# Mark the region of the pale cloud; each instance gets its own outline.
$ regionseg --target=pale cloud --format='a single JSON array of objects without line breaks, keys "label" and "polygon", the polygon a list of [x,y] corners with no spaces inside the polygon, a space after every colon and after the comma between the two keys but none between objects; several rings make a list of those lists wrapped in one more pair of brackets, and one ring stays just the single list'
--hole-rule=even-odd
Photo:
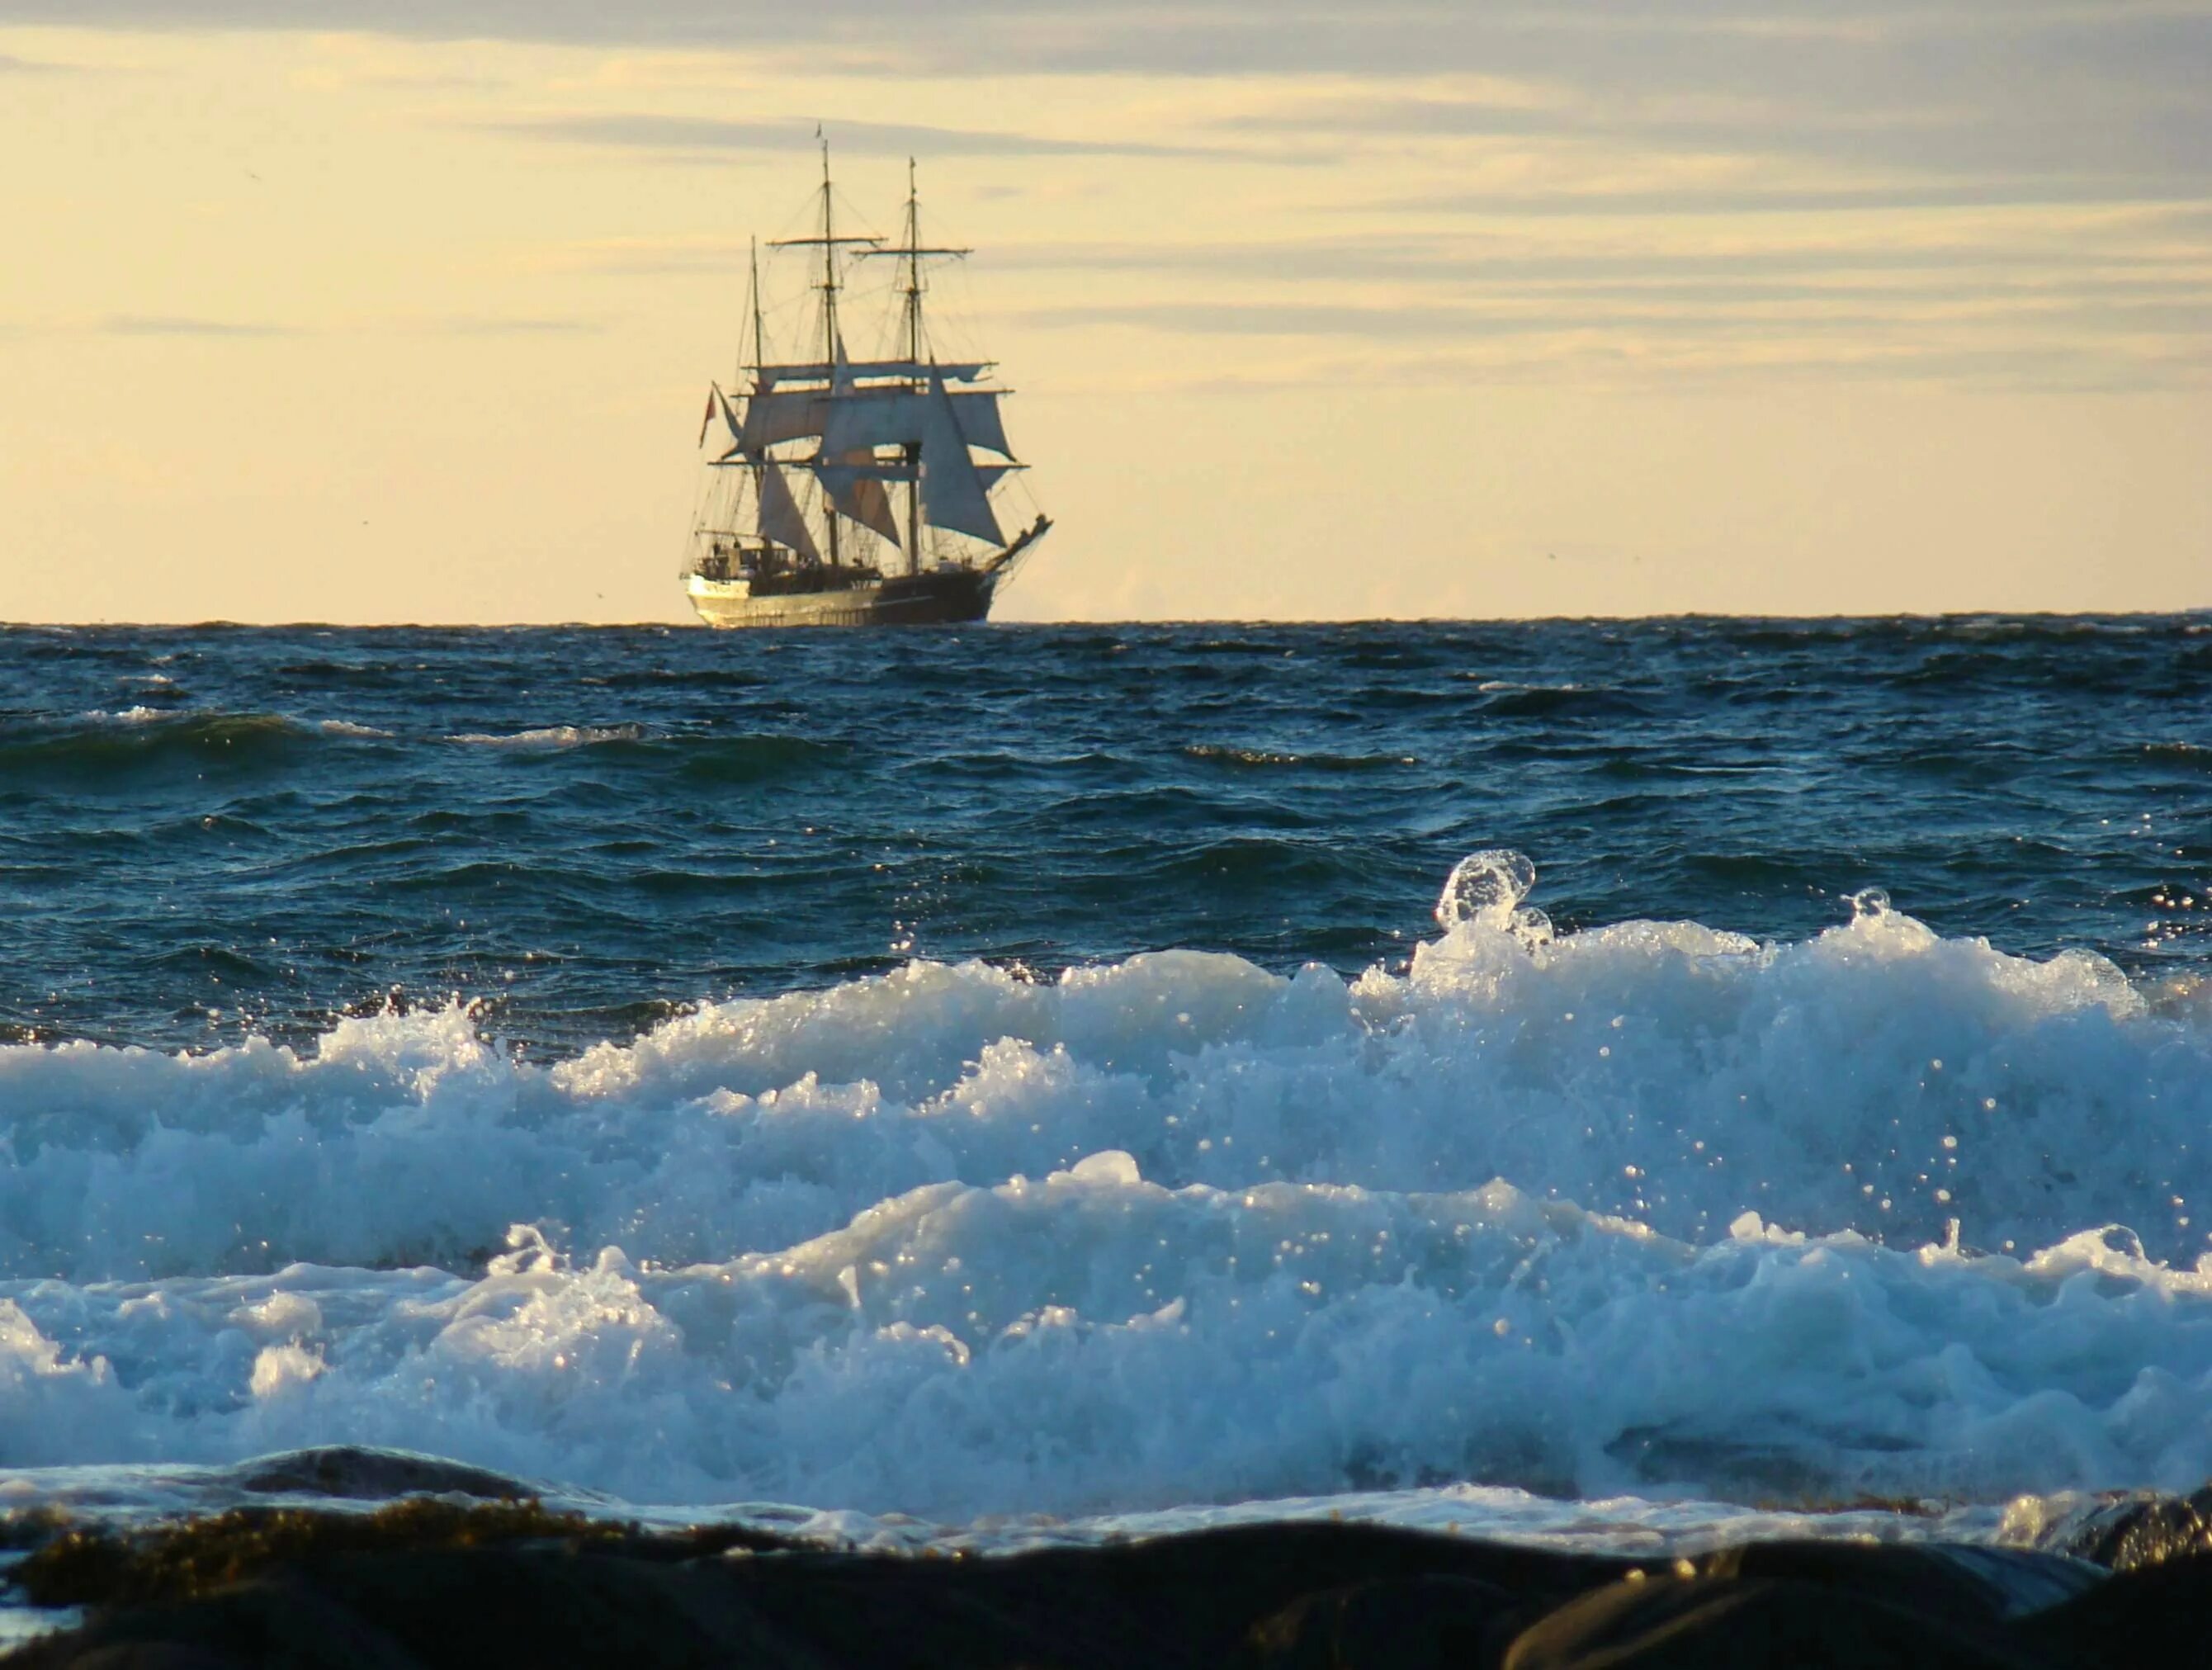
[{"label": "pale cloud", "polygon": [[1905,180],[1874,185],[1786,186],[1756,185],[1613,189],[1601,186],[1507,192],[1486,190],[1421,193],[1346,201],[1332,206],[1344,213],[1440,213],[1478,216],[1657,217],[1845,215],[1903,211],[2026,207],[2212,206],[2212,179],[2187,183],[2094,182],[2063,177],[2053,180],[1918,182]]},{"label": "pale cloud", "polygon": [[[1314,141],[1395,135],[1636,138],[1679,149],[1810,157],[1832,166],[2102,180],[2203,180],[2212,168],[2212,3],[2065,4],[2057,0],[1864,0],[1857,5],[1747,3],[1747,0],[1589,0],[1547,6],[1342,5],[1321,0],[1187,0],[1172,9],[1120,0],[939,0],[890,7],[874,0],[822,0],[804,8],[761,0],[642,0],[618,8],[575,0],[0,0],[0,20],[97,27],[356,31],[416,39],[518,40],[784,55],[795,69],[905,76],[1144,76],[1182,78],[1360,76],[1405,82],[1459,74],[1520,89],[1514,99],[1349,96],[1248,119]],[[669,142],[636,127],[623,143],[728,145],[735,135]],[[999,145],[1004,137],[952,131],[939,148]],[[1121,148],[1141,151],[1151,141],[1133,134]]]},{"label": "pale cloud", "polygon": [[[816,120],[809,118],[740,119],[641,113],[570,114],[507,121],[495,125],[501,131],[548,140],[678,154],[811,151],[816,144]],[[915,124],[891,124],[836,118],[827,125],[841,154],[879,156],[907,155],[1028,157],[1077,155],[1176,157],[1233,155],[1224,148],[1205,149],[1152,143],[1133,139],[1060,137],[1019,131],[962,129]]]},{"label": "pale cloud", "polygon": [[1409,344],[1365,344],[1354,357],[1323,352],[1273,362],[1263,369],[1216,375],[1199,381],[1126,378],[1100,387],[1117,398],[1154,398],[1169,393],[1259,398],[1285,390],[1328,391],[1383,381],[1407,391],[1576,387],[1639,395],[1660,375],[1673,393],[1790,394],[1857,386],[1924,392],[1966,391],[2047,397],[2091,394],[2116,396],[2200,389],[2212,373],[2212,344],[2191,350],[2122,353],[2072,344],[1915,347],[1842,332],[1826,339],[1799,334],[1746,338],[1729,352],[1693,344],[1634,347],[1577,335],[1500,334],[1483,340],[1444,336]]},{"label": "pale cloud", "polygon": [[2061,322],[2071,330],[2186,334],[2212,338],[2212,296],[2200,289],[2183,301],[2030,297],[2027,304],[1962,290],[1917,299],[1911,308],[1868,308],[1865,296],[1797,297],[1784,302],[1729,294],[1698,299],[1659,297],[1640,308],[1592,308],[1571,296],[1519,308],[1336,305],[1252,301],[1180,302],[1023,311],[1020,320],[1054,329],[1126,326],[1203,336],[1347,336],[1381,340],[1524,335],[1692,334],[1705,338],[1845,337],[1862,343],[1907,325],[1940,325],[1946,336]]},{"label": "pale cloud", "polygon": [[130,337],[201,337],[216,338],[246,338],[282,337],[296,333],[289,327],[265,323],[173,315],[143,315],[125,314],[106,316],[94,327],[100,334]]},{"label": "pale cloud", "polygon": [[[2020,235],[1907,244],[1886,236],[1874,242],[1748,245],[1740,241],[1726,248],[1501,248],[1497,239],[1388,236],[1185,243],[1127,241],[1015,244],[993,252],[993,265],[1002,271],[1156,271],[1291,283],[1330,280],[1587,290],[1616,284],[1661,289],[1708,279],[1740,286],[1819,278],[1837,288],[1861,284],[2066,284],[2212,288],[2212,241],[2160,252],[2087,245],[2051,235]],[[624,271],[635,259],[659,271],[727,265],[744,246],[716,241],[685,247],[605,246],[576,253],[574,259]]]}]

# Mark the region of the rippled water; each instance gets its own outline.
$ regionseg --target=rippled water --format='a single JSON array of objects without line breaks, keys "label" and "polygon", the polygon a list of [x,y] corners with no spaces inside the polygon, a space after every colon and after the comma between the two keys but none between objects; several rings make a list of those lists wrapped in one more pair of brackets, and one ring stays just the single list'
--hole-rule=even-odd
[{"label": "rippled water", "polygon": [[251,1491],[246,1457],[347,1441],[433,1453],[621,1503],[749,1504],[898,1542],[900,1513],[956,1522],[1200,1523],[1255,1499],[1574,1537],[1655,1535],[1761,1510],[1926,1497],[1991,1533],[2014,1495],[2199,1484],[2212,1458],[2212,622],[2169,619],[1023,628],[784,637],[665,631],[83,631],[0,635],[0,1472],[14,1501],[206,1505]]},{"label": "rippled water", "polygon": [[821,984],[921,956],[1018,961],[1040,972],[1168,946],[1224,950],[1285,972],[1313,959],[1346,972],[1407,955],[1444,870],[1474,847],[1516,845],[1543,868],[1541,901],[1564,928],[1647,916],[1796,938],[1839,919],[1843,895],[1876,884],[1946,936],[1984,935],[2009,951],[2092,948],[2142,974],[2201,960],[2212,853],[2212,625],[2200,619],[1943,621],[1024,628],[812,637],[665,631],[69,631],[0,636],[0,890],[11,924],[0,1016],[13,1035],[197,1046],[257,1029],[295,1038],[396,990],[412,1001],[484,1000],[489,1028],[542,1051],[628,1033],[693,999]]}]

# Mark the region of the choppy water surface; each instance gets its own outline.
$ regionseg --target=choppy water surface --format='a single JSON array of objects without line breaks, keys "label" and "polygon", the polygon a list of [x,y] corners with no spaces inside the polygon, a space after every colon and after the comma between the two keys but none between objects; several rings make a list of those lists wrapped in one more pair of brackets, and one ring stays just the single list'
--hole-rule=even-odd
[{"label": "choppy water surface", "polygon": [[[764,1502],[877,1517],[1215,1513],[1251,1498],[1328,1498],[1419,1521],[1674,1525],[1687,1500],[1792,1505],[1924,1496],[1966,1508],[2024,1493],[2202,1483],[2212,1454],[2212,622],[2177,619],[1024,629],[779,637],[664,631],[55,631],[0,634],[0,1455],[19,1500],[147,1502],[264,1452],[347,1441],[429,1452],[636,1503]],[[1481,850],[1457,907],[1431,911],[1457,861]]]}]

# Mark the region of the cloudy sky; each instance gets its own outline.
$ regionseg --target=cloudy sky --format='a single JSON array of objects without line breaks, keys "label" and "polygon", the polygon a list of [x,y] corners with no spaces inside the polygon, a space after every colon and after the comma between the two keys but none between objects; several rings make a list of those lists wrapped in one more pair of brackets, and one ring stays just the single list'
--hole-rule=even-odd
[{"label": "cloudy sky", "polygon": [[2212,0],[1576,1],[1522,5],[1016,0],[0,0],[0,619],[671,620],[701,467],[692,446],[705,387],[738,359],[746,240],[801,229],[823,123],[846,202],[872,231],[895,232],[908,155],[919,158],[927,230],[977,253],[939,282],[944,318],[1002,364],[1034,495],[1060,524],[1000,613],[1030,619],[2168,608],[2212,605]]}]

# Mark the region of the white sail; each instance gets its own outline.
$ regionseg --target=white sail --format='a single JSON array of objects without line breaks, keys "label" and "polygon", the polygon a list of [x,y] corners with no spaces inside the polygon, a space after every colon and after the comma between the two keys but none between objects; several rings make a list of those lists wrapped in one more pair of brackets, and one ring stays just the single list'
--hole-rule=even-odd
[{"label": "white sail", "polygon": [[780,390],[765,381],[748,401],[743,424],[738,434],[738,445],[745,452],[757,456],[769,447],[786,442],[816,436],[823,431],[824,396],[819,390]]},{"label": "white sail", "polygon": [[843,357],[841,345],[822,430],[822,447],[815,468],[836,510],[898,545],[896,522],[886,489],[866,468],[875,463],[873,447],[886,443],[874,436],[890,419],[886,403],[913,398],[893,392],[855,391],[854,366]]},{"label": "white sail", "polygon": [[889,445],[920,444],[926,422],[927,399],[904,388],[849,392],[842,381],[834,396],[826,402],[827,414],[821,432],[824,456],[846,460],[852,453]]},{"label": "white sail", "polygon": [[819,561],[818,549],[779,466],[771,462],[757,466],[759,500],[757,529],[762,537],[795,551],[811,561]]},{"label": "white sail", "polygon": [[[920,445],[925,441],[936,398],[931,393],[896,388],[848,390],[842,383],[827,405],[827,418],[821,429],[824,454],[841,458],[856,448],[896,445]],[[960,391],[947,393],[957,427],[966,442],[1012,458],[998,405],[999,391]]]},{"label": "white sail", "polygon": [[1002,415],[999,407],[1000,391],[952,391],[949,397],[961,431],[969,443],[1012,459],[1013,454],[1004,429]]},{"label": "white sail", "polygon": [[971,459],[942,376],[933,375],[928,397],[929,405],[921,440],[922,515],[932,526],[962,533],[1000,546],[1006,542],[990,506],[988,491]]},{"label": "white sail", "polygon": [[848,453],[841,463],[817,463],[812,467],[836,510],[855,522],[870,528],[896,546],[900,545],[896,522],[883,478],[875,472],[872,454],[865,448]]}]

